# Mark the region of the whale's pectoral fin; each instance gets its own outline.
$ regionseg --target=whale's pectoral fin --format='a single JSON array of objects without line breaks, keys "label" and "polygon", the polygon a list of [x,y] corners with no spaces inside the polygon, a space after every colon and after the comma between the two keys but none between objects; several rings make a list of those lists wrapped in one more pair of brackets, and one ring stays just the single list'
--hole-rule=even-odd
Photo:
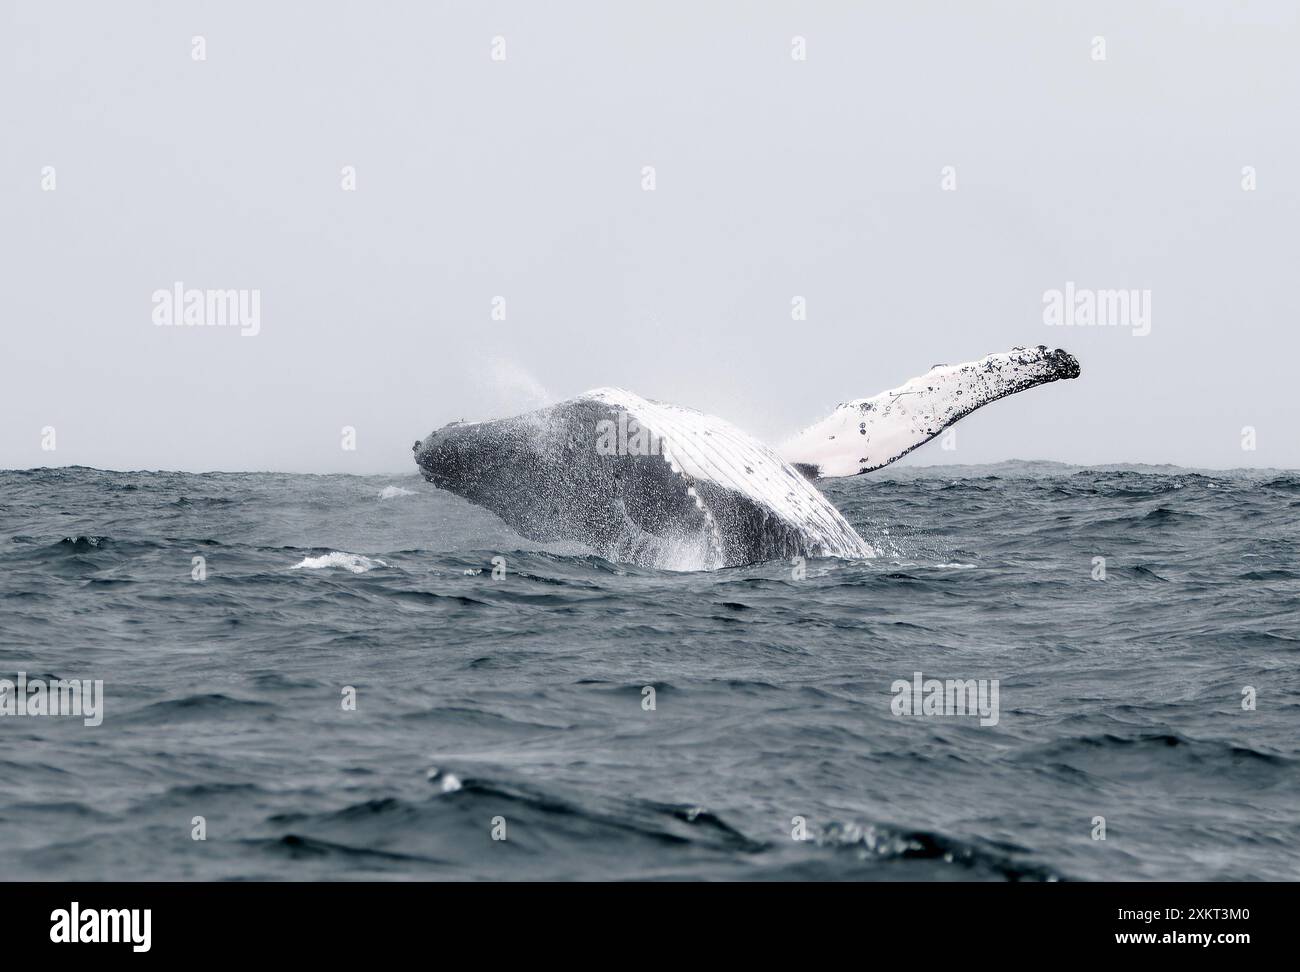
[{"label": "whale's pectoral fin", "polygon": [[779,447],[780,455],[803,473],[823,477],[839,477],[869,472],[891,463],[931,439],[968,414],[993,401],[1048,382],[1078,377],[1080,370],[1077,360],[1069,353],[1040,346],[1032,349],[1016,348],[964,364],[938,366],[899,387],[868,398],[842,403],[830,415]]}]

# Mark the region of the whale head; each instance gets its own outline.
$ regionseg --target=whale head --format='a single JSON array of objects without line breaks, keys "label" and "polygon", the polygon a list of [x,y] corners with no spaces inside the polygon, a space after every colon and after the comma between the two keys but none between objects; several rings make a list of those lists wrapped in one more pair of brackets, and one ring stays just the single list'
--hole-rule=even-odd
[{"label": "whale head", "polygon": [[478,423],[467,423],[462,420],[449,423],[431,433],[424,439],[416,441],[413,446],[414,459],[427,480],[440,488],[459,494],[480,476],[480,456],[476,449],[471,448],[472,437],[464,435],[465,430]]},{"label": "whale head", "polygon": [[586,410],[553,407],[508,418],[481,422],[455,421],[434,431],[413,446],[414,459],[425,479],[436,487],[455,494],[495,514],[526,538],[542,541],[600,534],[601,530],[590,523],[601,487],[599,465],[593,461],[595,420]]}]

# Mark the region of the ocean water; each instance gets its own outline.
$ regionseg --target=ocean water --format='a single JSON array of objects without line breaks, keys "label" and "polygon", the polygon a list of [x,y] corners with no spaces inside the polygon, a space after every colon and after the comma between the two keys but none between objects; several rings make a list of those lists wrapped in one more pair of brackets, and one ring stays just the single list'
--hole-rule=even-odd
[{"label": "ocean water", "polygon": [[[0,879],[822,879],[989,880],[1300,879],[1300,474],[1014,464],[903,470],[832,482],[826,492],[882,557],[860,561],[810,560],[800,580],[788,562],[703,573],[654,572],[524,542],[491,516],[410,476],[379,477],[105,472],[82,468],[0,472],[0,679],[103,679],[103,723],[64,716],[0,715]],[[961,715],[895,715],[893,684],[923,678],[998,680],[998,723]]]}]

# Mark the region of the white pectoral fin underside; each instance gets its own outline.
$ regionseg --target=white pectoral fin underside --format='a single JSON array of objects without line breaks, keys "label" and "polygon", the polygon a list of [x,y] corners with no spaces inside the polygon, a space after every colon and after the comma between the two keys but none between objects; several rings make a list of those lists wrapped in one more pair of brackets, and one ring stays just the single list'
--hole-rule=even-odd
[{"label": "white pectoral fin underside", "polygon": [[[695,482],[708,482],[746,497],[770,512],[805,531],[823,552],[847,556],[869,556],[872,552],[834,506],[805,477],[770,448],[724,420],[691,409],[646,399],[623,389],[601,387],[582,396],[626,412],[661,441],[662,458],[683,478],[684,488]],[[697,505],[704,509],[703,500],[696,495]]]},{"label": "white pectoral fin underside", "polygon": [[841,477],[868,472],[891,463],[937,435],[964,416],[993,401],[1047,382],[1079,376],[1079,363],[1067,352],[1040,347],[1029,349],[1017,348],[959,365],[940,365],[894,389],[839,405],[830,415],[783,444],[778,451],[787,462],[818,477]]}]

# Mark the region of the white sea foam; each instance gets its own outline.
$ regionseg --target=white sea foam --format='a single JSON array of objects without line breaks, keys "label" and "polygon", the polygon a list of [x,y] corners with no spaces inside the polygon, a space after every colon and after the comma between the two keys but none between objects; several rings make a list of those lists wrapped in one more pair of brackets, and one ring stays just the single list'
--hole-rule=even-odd
[{"label": "white sea foam", "polygon": [[383,500],[393,499],[404,496],[414,495],[413,491],[393,485],[389,485],[378,493],[378,499]]},{"label": "white sea foam", "polygon": [[462,789],[463,784],[455,774],[450,772],[445,772],[437,767],[431,767],[426,774],[428,780],[432,783],[439,784],[442,793],[451,793]]},{"label": "white sea foam", "polygon": [[290,569],[309,569],[342,568],[354,573],[364,573],[379,567],[388,567],[386,563],[378,559],[373,559],[362,555],[338,551],[332,551],[327,554],[317,557],[307,557],[297,564],[293,565]]}]

